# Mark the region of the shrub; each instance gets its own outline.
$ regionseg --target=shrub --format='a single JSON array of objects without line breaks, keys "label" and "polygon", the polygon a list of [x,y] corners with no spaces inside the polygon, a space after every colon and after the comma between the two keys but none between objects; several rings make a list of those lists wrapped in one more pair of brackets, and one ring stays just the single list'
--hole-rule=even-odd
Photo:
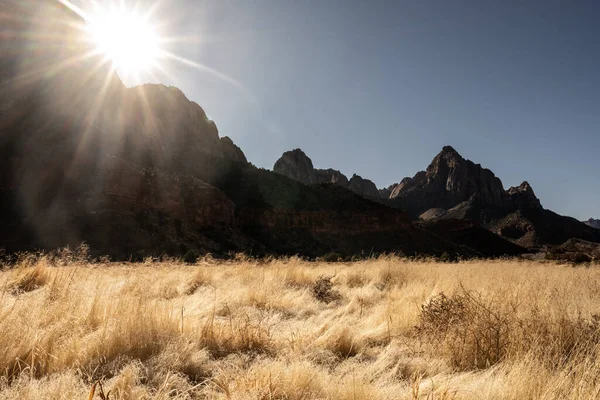
[{"label": "shrub", "polygon": [[319,276],[313,285],[312,290],[313,296],[318,300],[322,302],[329,303],[333,301],[337,300],[341,297],[339,293],[333,289],[333,283],[331,282],[332,276],[325,276],[321,275],[323,276]]},{"label": "shrub", "polygon": [[442,293],[434,297],[421,308],[421,313],[417,331],[433,344],[435,348],[446,356],[454,366],[460,369],[483,369],[495,364],[502,360],[507,353],[510,330],[510,320],[509,316],[498,311],[493,311],[479,299],[469,293],[466,292],[449,297]]},{"label": "shrub", "polygon": [[446,357],[454,367],[464,370],[487,368],[498,363],[508,356],[519,357],[529,353],[551,367],[555,367],[582,355],[594,356],[596,347],[600,342],[600,317],[593,314],[590,320],[580,316],[572,320],[567,314],[551,315],[543,314],[535,307],[525,313],[516,313],[517,308],[521,308],[520,303],[514,303],[502,297],[495,297],[495,301],[484,302],[479,294],[468,292],[464,290],[460,293],[449,297],[441,293],[422,306],[418,325],[416,329],[419,335],[433,346],[434,351]]}]

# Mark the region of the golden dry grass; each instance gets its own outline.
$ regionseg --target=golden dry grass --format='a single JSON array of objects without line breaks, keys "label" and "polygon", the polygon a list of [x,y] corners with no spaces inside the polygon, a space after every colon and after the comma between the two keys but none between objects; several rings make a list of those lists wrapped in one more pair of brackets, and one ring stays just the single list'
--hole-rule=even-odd
[{"label": "golden dry grass", "polygon": [[[600,269],[521,261],[472,261],[450,264],[385,257],[353,263],[317,263],[293,258],[263,262],[241,259],[227,263],[206,259],[192,266],[174,262],[90,264],[78,259],[64,264],[43,257],[0,272],[0,399],[87,399],[92,385],[99,380],[114,399],[586,399],[600,397]],[[330,279],[331,284],[314,285],[321,278]]]}]

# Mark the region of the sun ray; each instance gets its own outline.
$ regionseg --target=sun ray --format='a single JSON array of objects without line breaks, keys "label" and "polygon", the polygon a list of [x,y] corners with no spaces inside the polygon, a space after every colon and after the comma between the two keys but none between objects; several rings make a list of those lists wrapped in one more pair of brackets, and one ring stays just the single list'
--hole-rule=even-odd
[{"label": "sun ray", "polygon": [[161,55],[165,57],[173,60],[185,65],[193,67],[200,70],[205,71],[222,80],[235,86],[239,88],[245,89],[243,84],[237,80],[227,75],[207,66],[193,61],[177,55],[173,53],[166,51],[162,51]]}]

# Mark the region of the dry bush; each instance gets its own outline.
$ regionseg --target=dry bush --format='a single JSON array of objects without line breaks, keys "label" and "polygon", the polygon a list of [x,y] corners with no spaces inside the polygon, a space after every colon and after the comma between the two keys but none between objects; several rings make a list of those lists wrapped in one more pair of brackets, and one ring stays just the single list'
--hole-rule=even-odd
[{"label": "dry bush", "polygon": [[499,362],[507,354],[507,347],[510,342],[510,316],[505,314],[498,310],[493,310],[469,293],[456,294],[448,298],[443,292],[431,299],[422,308],[420,320],[417,330],[418,335],[433,343],[440,353],[446,355],[454,366],[462,369],[481,368],[486,368]]},{"label": "dry bush", "polygon": [[329,303],[340,299],[341,297],[340,293],[333,289],[333,285],[332,280],[333,276],[324,276],[322,275],[317,278],[312,287],[312,292],[314,297],[318,300],[325,303]]},{"label": "dry bush", "polygon": [[496,364],[508,356],[519,357],[533,351],[542,361],[556,366],[582,354],[587,354],[600,344],[600,317],[595,314],[589,319],[581,318],[571,319],[564,315],[555,316],[541,315],[537,309],[530,309],[518,314],[518,307],[506,298],[498,297],[486,300],[477,292],[468,292],[464,289],[450,297],[442,293],[432,298],[422,306],[419,324],[416,328],[417,333],[422,339],[431,343],[438,352],[448,358],[451,364],[460,369],[484,369]]}]

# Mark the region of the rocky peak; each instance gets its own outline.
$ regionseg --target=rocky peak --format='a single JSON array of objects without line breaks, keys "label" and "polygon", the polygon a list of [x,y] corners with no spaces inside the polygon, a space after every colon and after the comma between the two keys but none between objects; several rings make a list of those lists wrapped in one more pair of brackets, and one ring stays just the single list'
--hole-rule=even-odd
[{"label": "rocky peak", "polygon": [[316,179],[318,183],[331,183],[347,188],[349,184],[347,177],[338,170],[330,169],[314,169],[315,173]]},{"label": "rocky peak", "polygon": [[516,187],[511,187],[507,192],[508,195],[512,200],[514,207],[518,209],[530,209],[534,208],[541,209],[542,207],[540,201],[536,196],[532,188],[529,183],[526,181],[520,185]]},{"label": "rocky peak", "polygon": [[247,160],[242,150],[236,145],[234,143],[228,136],[225,136],[220,139],[221,149],[223,156],[224,157],[240,163],[247,164]]},{"label": "rocky peak", "polygon": [[467,200],[475,195],[486,203],[494,206],[503,207],[505,202],[505,193],[502,183],[490,170],[483,168],[479,165],[465,159],[451,146],[445,146],[436,156],[426,170],[418,173],[412,178],[405,178],[395,188],[390,196],[391,199],[399,199],[402,206],[416,216],[432,208],[440,208],[449,209]]},{"label": "rocky peak", "polygon": [[285,152],[274,164],[273,171],[277,173],[306,184],[313,184],[317,183],[314,169],[312,161],[301,149],[298,148],[293,150]]},{"label": "rocky peak", "polygon": [[330,183],[347,188],[349,184],[347,177],[339,171],[334,169],[315,169],[311,159],[300,149],[294,149],[294,150],[286,152],[278,159],[273,168],[273,171],[280,174],[308,185],[322,183]]},{"label": "rocky peak", "polygon": [[349,189],[354,192],[364,197],[375,199],[379,199],[380,197],[379,191],[376,186],[371,180],[365,179],[358,175],[355,174],[354,173],[349,182]]},{"label": "rocky peak", "polygon": [[446,155],[453,155],[462,158],[458,152],[451,146],[449,145],[447,145],[443,147],[441,153],[439,154]]},{"label": "rocky peak", "polygon": [[600,219],[598,219],[590,218],[589,220],[584,222],[587,225],[591,227],[596,229],[600,229]]}]

